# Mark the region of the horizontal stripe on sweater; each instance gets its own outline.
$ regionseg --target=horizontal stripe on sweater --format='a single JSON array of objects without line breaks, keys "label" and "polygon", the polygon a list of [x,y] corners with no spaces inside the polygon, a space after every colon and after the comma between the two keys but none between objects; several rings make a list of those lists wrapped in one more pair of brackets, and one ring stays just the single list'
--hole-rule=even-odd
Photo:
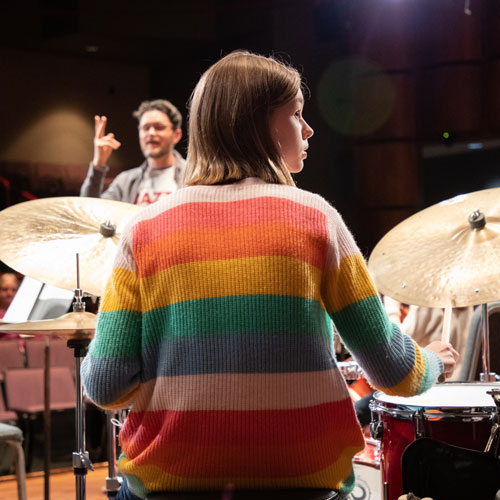
[{"label": "horizontal stripe on sweater", "polygon": [[336,369],[301,373],[245,374],[215,374],[169,377],[160,377],[142,384],[133,406],[134,413],[170,410],[181,411],[224,410],[238,411],[263,410],[278,410],[309,407],[347,398],[347,389],[342,376]]},{"label": "horizontal stripe on sweater", "polygon": [[171,206],[168,202],[164,205],[165,211],[137,223],[136,228],[141,234],[140,244],[147,246],[159,237],[163,237],[172,232],[187,230],[218,228],[239,228],[243,226],[250,226],[273,223],[284,224],[291,224],[300,230],[312,231],[319,236],[326,236],[325,227],[326,218],[324,213],[319,210],[289,199],[272,196],[262,197],[239,200],[213,200],[208,202],[198,201]]},{"label": "horizontal stripe on sweater", "polygon": [[[180,231],[154,240],[146,245],[137,243],[136,261],[141,277],[148,276],[170,267],[191,262],[236,259],[255,257],[272,256],[290,257],[301,260],[320,269],[324,267],[327,243],[326,235],[316,235],[310,230],[302,230],[276,222],[269,224],[239,228],[195,229]],[[163,248],[176,248],[175,252],[165,254]],[[294,245],[289,245],[290,241],[294,241]]]},{"label": "horizontal stripe on sweater", "polygon": [[[226,260],[194,262],[170,267],[151,276],[140,280],[140,288],[149,290],[148,294],[143,296],[142,311],[145,312],[180,302],[216,297],[248,295],[289,295],[316,300],[320,299],[321,271],[303,261],[287,257],[267,256]],[[102,306],[101,311],[119,310],[123,303],[122,294],[114,300],[108,299]],[[122,271],[113,286],[118,287],[126,278],[126,273]],[[161,255],[156,257],[158,267],[162,265]],[[123,283],[127,291],[127,283]],[[165,284],[170,285],[166,289]],[[132,304],[132,299],[128,302]]]},{"label": "horizontal stripe on sweater", "polygon": [[194,477],[217,477],[225,473],[236,476],[268,477],[272,475],[291,476],[318,471],[337,459],[345,446],[359,441],[359,429],[353,426],[354,412],[351,401],[349,397],[344,400],[311,407],[288,410],[246,411],[204,411],[178,412],[172,411],[139,413],[131,412],[120,433],[120,440],[124,454],[138,466],[154,463],[169,474]]},{"label": "horizontal stripe on sweater", "polygon": [[[330,369],[335,366],[333,350],[329,339],[308,335],[292,335],[286,336],[274,334],[234,334],[230,335],[217,335],[199,338],[192,337],[165,339],[160,343],[145,347],[141,354],[142,366],[142,382],[158,376],[177,376],[213,373],[276,373],[298,371],[304,372]],[[113,369],[113,363],[120,361],[127,365],[127,358],[115,357],[99,358],[106,366],[101,366],[100,370]],[[136,358],[129,358],[133,364]]]},{"label": "horizontal stripe on sweater", "polygon": [[[272,295],[248,295],[250,296],[221,297],[182,302],[151,311],[143,315],[135,311],[116,311],[99,313],[99,328],[105,333],[106,341],[101,342],[98,337],[94,339],[92,350],[93,356],[107,357],[112,356],[135,357],[139,351],[135,342],[126,343],[126,332],[142,330],[142,337],[139,341],[145,346],[160,343],[164,338],[181,337],[202,337],[215,335],[240,334],[264,334],[305,335],[330,337],[329,321],[324,310],[318,301],[296,297]],[[133,339],[139,340],[136,334]],[[281,311],[278,316],[275,311]]]},{"label": "horizontal stripe on sweater", "polygon": [[[121,471],[133,470],[135,474],[127,474],[127,478],[131,491],[137,495],[144,497],[149,491],[179,491],[222,490],[230,484],[237,489],[256,489],[256,481],[253,477],[242,475],[238,477],[230,476],[195,478],[169,474],[155,465],[136,467],[122,455],[119,464]],[[352,464],[352,457],[363,448],[364,443],[359,446],[346,446],[343,455],[331,465],[319,471],[308,474],[303,474],[292,477],[266,477],[258,478],[258,488],[320,488],[342,490],[347,486],[346,492],[353,488],[352,479],[353,475]]]}]

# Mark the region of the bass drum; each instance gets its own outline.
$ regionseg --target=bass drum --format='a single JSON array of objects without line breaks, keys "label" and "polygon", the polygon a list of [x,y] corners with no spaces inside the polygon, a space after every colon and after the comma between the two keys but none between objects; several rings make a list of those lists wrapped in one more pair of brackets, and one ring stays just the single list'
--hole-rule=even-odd
[{"label": "bass drum", "polygon": [[346,500],[382,500],[381,489],[380,452],[380,442],[366,437],[365,442],[365,448],[354,456],[353,465],[356,478],[356,483],[355,487]]},{"label": "bass drum", "polygon": [[372,427],[377,438],[381,439],[380,456],[384,500],[396,500],[403,494],[402,487],[402,479],[401,460],[406,447],[418,437],[429,437],[456,446],[477,450],[484,450],[488,440],[496,411],[493,397],[486,392],[494,388],[500,390],[500,383],[455,383],[438,384],[422,395],[407,398],[390,396],[378,391],[374,393],[374,400],[370,406],[373,416]]}]

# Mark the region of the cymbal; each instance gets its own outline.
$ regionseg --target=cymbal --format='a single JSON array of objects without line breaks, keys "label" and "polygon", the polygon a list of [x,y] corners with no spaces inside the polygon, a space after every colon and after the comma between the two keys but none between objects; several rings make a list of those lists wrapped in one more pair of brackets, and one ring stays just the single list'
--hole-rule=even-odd
[{"label": "cymbal", "polygon": [[79,253],[80,288],[93,295],[101,296],[108,277],[111,271],[120,235],[125,224],[140,208],[132,204],[111,200],[81,197],[57,197],[33,200],[10,206],[0,212],[0,227],[2,227],[2,237],[0,241],[0,259],[16,271],[50,285],[65,289],[72,290],[77,289],[77,275],[76,254]]},{"label": "cymbal", "polygon": [[57,318],[52,319],[6,324],[0,325],[0,332],[6,332],[30,335],[41,335],[56,336],[70,338],[90,338],[93,336],[97,320],[97,315],[87,312],[71,312]]},{"label": "cymbal", "polygon": [[404,303],[428,307],[462,307],[483,304],[500,299],[500,188],[493,188],[457,196],[429,207],[415,214],[394,227],[378,242],[370,256],[368,266],[380,292]]}]

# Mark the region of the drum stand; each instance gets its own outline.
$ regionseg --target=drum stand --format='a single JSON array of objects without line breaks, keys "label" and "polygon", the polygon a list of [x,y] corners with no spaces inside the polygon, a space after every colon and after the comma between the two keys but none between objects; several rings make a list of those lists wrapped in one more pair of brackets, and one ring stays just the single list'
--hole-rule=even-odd
[{"label": "drum stand", "polygon": [[70,339],[66,342],[68,347],[74,349],[74,353],[76,365],[76,409],[75,413],[76,419],[76,440],[77,448],[73,455],[73,466],[76,483],[76,500],[84,500],[86,497],[86,477],[88,469],[94,470],[87,451],[85,451],[85,436],[82,385],[80,371],[81,360],[86,354],[90,339]]},{"label": "drum stand", "polygon": [[108,469],[108,478],[106,476],[105,487],[108,498],[115,498],[120,488],[121,484],[116,475],[116,438],[115,423],[114,423],[116,412],[111,410],[106,412],[107,438],[107,447]]},{"label": "drum stand", "polygon": [[488,382],[497,381],[495,372],[490,372],[490,356],[489,333],[489,325],[488,308],[488,304],[481,304],[482,338],[482,358],[483,370],[480,374],[480,382]]},{"label": "drum stand", "polygon": [[[67,340],[67,347],[74,349],[76,376],[76,408],[75,412],[76,428],[76,441],[77,449],[72,455],[72,460],[76,484],[76,500],[84,500],[86,497],[86,477],[88,469],[94,470],[87,451],[85,451],[85,432],[84,421],[83,398],[83,389],[80,372],[81,362],[87,352],[91,338],[76,338],[78,337]],[[76,253],[77,273],[77,288],[75,291],[75,300],[73,307],[73,312],[85,312],[85,304],[82,300],[83,295],[83,291],[80,287],[79,272],[79,255]]]}]

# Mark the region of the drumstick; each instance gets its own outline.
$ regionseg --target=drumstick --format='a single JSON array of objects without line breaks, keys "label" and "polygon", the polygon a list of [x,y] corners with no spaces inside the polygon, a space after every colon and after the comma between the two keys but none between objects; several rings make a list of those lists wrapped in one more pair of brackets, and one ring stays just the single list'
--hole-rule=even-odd
[{"label": "drumstick", "polygon": [[[442,335],[441,340],[444,343],[449,343],[451,327],[452,313],[452,307],[451,303],[448,303],[444,310],[443,323]],[[445,378],[444,374],[441,374],[438,379],[438,382],[444,382]]]},{"label": "drumstick", "polygon": [[452,306],[450,302],[445,308],[444,311],[443,323],[442,336],[441,341],[448,344],[449,343],[451,327],[452,317]]}]

